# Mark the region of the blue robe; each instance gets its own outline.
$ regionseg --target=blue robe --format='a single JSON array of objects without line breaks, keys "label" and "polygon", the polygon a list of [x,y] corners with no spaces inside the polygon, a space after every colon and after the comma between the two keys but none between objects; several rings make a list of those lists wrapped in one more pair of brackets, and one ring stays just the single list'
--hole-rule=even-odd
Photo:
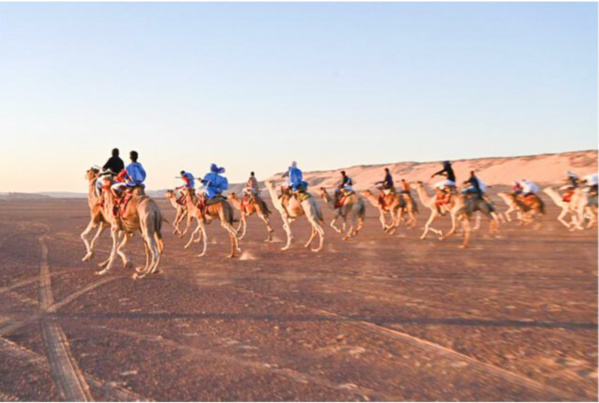
[{"label": "blue robe", "polygon": [[205,188],[205,193],[208,199],[212,199],[223,191],[228,189],[228,181],[225,177],[220,175],[216,173],[209,173],[205,175],[203,180]]},{"label": "blue robe", "polygon": [[127,175],[127,180],[126,185],[130,187],[142,187],[146,186],[142,183],[146,180],[146,173],[143,167],[140,163],[135,162],[130,164],[126,167]]}]

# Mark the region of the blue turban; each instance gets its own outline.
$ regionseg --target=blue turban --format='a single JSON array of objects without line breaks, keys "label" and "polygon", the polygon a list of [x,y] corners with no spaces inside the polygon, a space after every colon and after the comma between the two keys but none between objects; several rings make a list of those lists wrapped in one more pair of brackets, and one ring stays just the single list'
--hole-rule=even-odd
[{"label": "blue turban", "polygon": [[216,164],[212,163],[210,169],[211,172],[213,173],[220,174],[225,172],[225,168],[223,167],[218,167]]}]

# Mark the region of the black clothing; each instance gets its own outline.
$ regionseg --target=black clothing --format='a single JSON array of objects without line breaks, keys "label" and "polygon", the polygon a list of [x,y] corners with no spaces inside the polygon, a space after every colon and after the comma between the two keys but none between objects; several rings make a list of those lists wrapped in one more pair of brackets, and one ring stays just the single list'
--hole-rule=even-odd
[{"label": "black clothing", "polygon": [[124,163],[120,157],[116,156],[112,156],[106,163],[103,167],[103,169],[110,169],[114,174],[118,174],[119,173],[125,168]]},{"label": "black clothing", "polygon": [[382,184],[382,187],[385,189],[389,189],[393,188],[394,185],[392,177],[390,173],[387,173],[384,180],[379,182],[376,182],[376,184]]},{"label": "black clothing", "polygon": [[448,180],[453,181],[455,184],[456,180],[455,174],[450,164],[444,166],[444,168],[433,175],[434,176],[445,174]]},{"label": "black clothing", "polygon": [[342,177],[342,181],[338,187],[340,189],[344,188],[347,184],[347,186],[352,186],[352,180],[347,175],[343,175]]}]

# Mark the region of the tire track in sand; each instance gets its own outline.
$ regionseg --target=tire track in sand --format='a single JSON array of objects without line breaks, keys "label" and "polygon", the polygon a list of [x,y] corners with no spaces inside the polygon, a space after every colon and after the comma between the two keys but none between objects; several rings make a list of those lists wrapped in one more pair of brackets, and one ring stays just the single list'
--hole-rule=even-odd
[{"label": "tire track in sand", "polygon": [[477,372],[501,379],[506,382],[517,385],[536,392],[550,394],[555,398],[570,401],[582,401],[595,400],[595,397],[588,396],[586,393],[580,395],[558,389],[527,377],[479,360],[439,344],[393,329],[363,320],[356,320],[349,317],[325,310],[309,307],[305,305],[282,300],[278,297],[273,297],[257,292],[238,287],[232,287],[240,291],[261,296],[268,299],[285,302],[297,308],[306,309],[324,316],[328,316],[335,320],[341,321],[350,326],[359,328],[406,343],[421,350],[466,363]]},{"label": "tire track in sand", "polygon": [[[15,358],[24,362],[29,362],[36,365],[41,369],[47,371],[51,371],[50,365],[45,357],[32,351],[9,340],[0,337],[0,352],[8,356]],[[102,380],[88,373],[83,373],[86,379],[94,388],[103,390],[106,395],[115,401],[127,401],[136,402],[149,400],[127,389]],[[3,401],[1,391],[0,393],[0,401]]]},{"label": "tire track in sand", "polygon": [[[58,324],[55,318],[51,317],[41,316],[41,324],[43,337],[46,353],[51,370],[53,376],[60,395],[67,401],[93,401],[89,386],[86,381],[76,361],[72,356],[66,336]],[[42,311],[48,311],[54,304],[54,300],[51,288],[48,260],[48,248],[45,242],[45,236],[41,236],[39,239],[41,246],[40,283],[40,290],[39,297],[40,307]]]}]

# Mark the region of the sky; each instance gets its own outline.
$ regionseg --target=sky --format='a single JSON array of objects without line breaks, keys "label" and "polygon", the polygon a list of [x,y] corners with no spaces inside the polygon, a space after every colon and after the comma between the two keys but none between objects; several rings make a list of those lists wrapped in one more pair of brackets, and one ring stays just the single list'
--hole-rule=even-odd
[{"label": "sky", "polygon": [[294,159],[304,171],[331,169],[363,164],[522,155],[598,148],[597,3],[0,3],[0,192],[86,191],[85,169],[104,164],[115,146],[125,158],[130,150],[137,150],[148,175],[146,183],[149,189],[171,188],[181,183],[175,178],[182,169],[203,177],[212,162],[225,167],[230,183],[245,181],[252,169],[260,180],[287,169]]}]

